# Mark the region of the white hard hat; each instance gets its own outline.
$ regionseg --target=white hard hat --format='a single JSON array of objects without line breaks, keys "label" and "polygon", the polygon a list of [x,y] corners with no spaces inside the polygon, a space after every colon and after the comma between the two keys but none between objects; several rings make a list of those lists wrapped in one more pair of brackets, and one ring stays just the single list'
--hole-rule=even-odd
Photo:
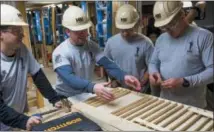
[{"label": "white hard hat", "polygon": [[193,5],[191,1],[184,1],[183,4],[183,8],[188,8],[193,7]]},{"label": "white hard hat", "polygon": [[63,26],[73,31],[78,31],[82,30],[87,29],[92,25],[92,23],[88,18],[82,9],[76,6],[71,6],[67,9],[66,9],[63,15],[62,24]]},{"label": "white hard hat", "polygon": [[155,27],[159,27],[164,26],[171,22],[172,20],[182,8],[183,4],[183,2],[179,1],[157,1],[154,6],[153,10],[153,14],[155,21]]},{"label": "white hard hat", "polygon": [[1,4],[1,25],[7,25],[22,26],[28,26],[28,25],[25,21],[24,23],[23,17],[19,10],[18,10],[14,7],[10,5],[5,4]]},{"label": "white hard hat", "polygon": [[139,15],[137,11],[133,6],[128,4],[125,4],[123,5],[118,9],[116,14],[116,18],[115,23],[116,21],[116,27],[120,29],[128,29],[133,28],[138,21],[139,19]]}]

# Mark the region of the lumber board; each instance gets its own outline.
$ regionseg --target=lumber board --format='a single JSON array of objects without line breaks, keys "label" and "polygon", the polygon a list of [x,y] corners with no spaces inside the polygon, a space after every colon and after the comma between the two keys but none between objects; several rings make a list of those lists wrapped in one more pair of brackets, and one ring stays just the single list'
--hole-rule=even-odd
[{"label": "lumber board", "polygon": [[[89,98],[89,99],[83,102],[74,104],[72,108],[81,113],[101,126],[102,129],[108,131],[155,131],[153,130],[162,131],[209,131],[213,130],[213,118],[210,113],[210,111],[208,111],[180,103],[160,98],[149,95],[136,93],[137,92],[132,92],[126,89],[119,88],[112,90],[117,98],[112,101],[103,103],[101,99],[97,96]],[[48,120],[55,118],[49,115]],[[41,111],[48,110],[46,109],[41,109]]]},{"label": "lumber board", "polygon": [[210,118],[205,117],[201,117],[196,123],[187,129],[187,131],[200,131],[200,128],[201,130],[203,126],[208,123],[209,119]]},{"label": "lumber board", "polygon": [[194,107],[189,107],[189,110],[199,114],[202,115],[206,116],[204,117],[210,117],[208,118],[214,119],[213,114],[213,112],[207,110]]},{"label": "lumber board", "polygon": [[135,101],[140,99],[140,97],[132,94],[128,94],[125,96],[123,96],[117,99],[112,101],[107,104],[97,107],[98,110],[102,111],[106,111],[106,113],[110,113],[118,109],[119,108],[123,107],[132,103],[135,102]]},{"label": "lumber board", "polygon": [[[118,129],[122,131],[140,131],[144,130],[146,131],[150,131],[152,130],[145,127],[141,126],[140,126],[136,124],[120,118],[116,116],[110,114],[106,114],[105,112],[97,110],[97,109],[91,106],[84,103],[77,103],[79,104],[75,104],[73,107],[80,111],[82,114],[91,119],[101,126],[101,128],[103,124],[108,124],[109,126],[113,126]],[[97,114],[94,114],[95,113]]]},{"label": "lumber board", "polygon": [[206,124],[205,125],[200,131],[209,131],[213,130],[213,126],[214,128],[213,124],[214,126],[213,121],[214,120],[208,120],[210,121]]},{"label": "lumber board", "polygon": [[167,128],[171,130],[173,130],[183,123],[184,122],[188,120],[194,113],[190,111],[188,111],[185,113],[177,119],[171,123],[165,128]]},{"label": "lumber board", "polygon": [[129,111],[130,110],[131,110],[146,102],[149,101],[149,98],[143,98],[141,99],[136,101],[130,105],[129,106],[120,108],[120,109],[113,112],[111,114],[118,116],[119,116],[124,113]]},{"label": "lumber board", "polygon": [[183,106],[181,105],[179,105],[174,108],[165,113],[154,120],[153,119],[152,123],[157,124],[159,123],[170,116],[171,115],[176,112],[183,108]]},{"label": "lumber board", "polygon": [[149,110],[139,117],[141,117],[141,119],[143,119],[148,117],[148,116],[153,114],[161,109],[162,109],[171,103],[167,102],[163,102],[163,103],[159,105],[154,108],[153,108],[150,110]]},{"label": "lumber board", "polygon": [[[139,109],[139,108],[134,111],[130,111],[132,112],[126,114],[122,116],[122,118],[126,118],[126,116],[128,120],[131,120],[136,117],[139,116],[149,110],[153,108],[157,105],[162,103],[164,102],[158,101],[151,104],[149,103],[145,104],[147,105],[147,104],[149,105],[143,108],[142,107],[144,106],[139,107],[141,108],[141,110],[135,113],[135,111]],[[131,117],[128,117],[129,116]]]},{"label": "lumber board", "polygon": [[152,115],[151,115],[144,120],[146,120],[150,122],[153,120],[158,118],[159,117],[163,114],[170,110],[176,106],[176,104],[169,104],[169,105],[162,109]]},{"label": "lumber board", "polygon": [[197,119],[198,121],[201,116],[202,115],[200,115],[195,114],[189,118],[186,122],[183,122],[180,126],[175,129],[175,131],[185,131],[189,128],[196,123]]},{"label": "lumber board", "polygon": [[154,128],[155,130],[162,131],[171,131],[169,129],[165,128],[155,125],[152,123],[145,120],[140,119],[142,118],[137,118],[136,117],[135,122],[138,122],[140,124]]}]

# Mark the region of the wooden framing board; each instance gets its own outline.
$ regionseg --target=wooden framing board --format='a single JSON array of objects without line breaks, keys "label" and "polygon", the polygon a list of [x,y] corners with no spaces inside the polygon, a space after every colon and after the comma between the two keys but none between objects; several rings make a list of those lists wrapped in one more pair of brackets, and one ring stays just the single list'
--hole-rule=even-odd
[{"label": "wooden framing board", "polygon": [[[114,100],[114,102],[120,103],[121,104],[125,102],[127,104],[124,106],[119,107],[118,108],[119,104],[112,106],[114,107],[109,107],[109,105],[113,102],[108,102],[96,108],[93,109],[102,110],[98,108],[105,108],[101,109],[107,113],[105,114],[117,116],[122,119],[127,120],[133,123],[155,130],[163,131],[174,130],[178,131],[191,129],[196,130],[204,129],[205,130],[210,130],[214,128],[212,128],[209,120],[214,118],[213,117],[210,111],[208,111],[198,108],[192,106],[186,105],[172,101],[156,97],[149,95],[141,94],[134,92],[130,92],[130,93]],[[130,102],[126,102],[132,98],[133,97],[141,97],[137,100]],[[119,91],[122,88],[118,88]],[[120,100],[120,102],[116,101]],[[106,109],[108,106],[108,110]]]},{"label": "wooden framing board", "polygon": [[[209,114],[200,114],[200,112],[208,112],[201,109],[198,110],[194,107],[171,101],[143,94],[136,94],[135,92],[131,92],[111,102],[109,102],[98,107],[92,106],[83,102],[79,103],[73,105],[73,108],[95,122],[103,128],[103,130],[120,131],[150,131],[154,130],[163,131],[168,131],[175,130],[173,131],[192,130],[200,130],[204,131],[204,130],[208,131],[213,130],[213,117],[209,118]],[[94,97],[92,97],[94,101],[97,101]],[[193,110],[189,108],[195,108]],[[54,116],[49,118],[55,118]],[[91,101],[92,99],[87,100]]]},{"label": "wooden framing board", "polygon": [[214,128],[213,124],[214,126],[213,121],[214,120],[208,120],[210,121],[206,124],[204,126],[200,131],[209,131],[213,130],[213,126]]},{"label": "wooden framing board", "polygon": [[205,123],[206,125],[209,121],[209,118],[203,117],[201,117],[200,120],[199,120],[194,124],[196,125],[194,125],[188,129],[186,130],[189,131],[200,131],[201,130],[204,125],[205,127]]},{"label": "wooden framing board", "polygon": [[49,66],[48,63],[47,53],[46,40],[45,26],[44,23],[44,17],[43,13],[44,13],[43,9],[40,9],[41,15],[40,19],[41,17],[41,23],[42,27],[41,25],[42,29],[42,43],[41,47],[42,51],[42,58],[44,67],[47,68]]},{"label": "wooden framing board", "polygon": [[118,109],[119,108],[121,108],[127,105],[127,104],[131,104],[137,100],[141,99],[140,98],[140,97],[135,95],[129,94],[125,95],[127,96],[123,96],[117,99],[112,101],[107,104],[97,107],[97,109],[101,111],[105,111],[106,113],[110,113]]},{"label": "wooden framing board", "polygon": [[[57,38],[56,31],[56,7],[54,7],[56,6],[52,7],[51,13],[52,11],[52,15],[51,19],[52,17],[52,23],[51,21],[52,25],[53,39],[53,50],[57,47],[57,41],[56,36]],[[54,51],[52,51],[52,52],[53,52]]]},{"label": "wooden framing board", "polygon": [[171,131],[169,129],[158,126],[151,123],[145,120],[143,120],[140,118],[136,118],[134,122],[138,122],[136,123],[147,126],[159,131]]},{"label": "wooden framing board", "polygon": [[136,101],[130,105],[124,108],[124,107],[117,110],[111,113],[112,114],[118,116],[119,116],[124,113],[127,112],[132,109],[135,108],[141,104],[149,100],[148,98],[143,98],[141,99]]},{"label": "wooden framing board", "polygon": [[104,123],[106,126],[110,126],[115,128],[121,131],[150,131],[152,130],[147,128],[136,124],[120,118],[116,116],[114,116],[110,114],[106,114],[106,112],[97,110],[96,108],[91,106],[84,103],[78,103],[80,104],[75,104],[73,107],[81,112],[82,114],[91,119],[95,122],[102,127]]},{"label": "wooden framing board", "polygon": [[204,115],[205,116],[213,119],[214,117],[213,116],[213,112],[206,110],[194,107],[189,107],[191,108],[187,108],[190,110],[201,115]]}]

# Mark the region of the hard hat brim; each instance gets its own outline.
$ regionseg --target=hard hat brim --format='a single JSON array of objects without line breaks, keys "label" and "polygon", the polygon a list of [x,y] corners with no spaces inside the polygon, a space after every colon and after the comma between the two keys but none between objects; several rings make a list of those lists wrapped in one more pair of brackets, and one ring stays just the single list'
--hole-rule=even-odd
[{"label": "hard hat brim", "polygon": [[135,22],[130,24],[126,24],[122,25],[124,24],[118,24],[116,21],[116,28],[121,29],[130,29],[134,27],[137,22]]},{"label": "hard hat brim", "polygon": [[72,31],[78,31],[87,29],[92,26],[92,22],[90,20],[89,22],[83,25],[75,26],[67,26],[65,25],[63,26],[71,30]]},{"label": "hard hat brim", "polygon": [[28,24],[24,22],[1,22],[1,25],[4,26],[4,25],[8,26],[12,25],[10,26],[28,26]]},{"label": "hard hat brim", "polygon": [[175,13],[166,19],[157,21],[156,20],[154,26],[157,27],[161,27],[166,25],[170,23],[175,16],[177,15],[180,10],[177,10]]}]

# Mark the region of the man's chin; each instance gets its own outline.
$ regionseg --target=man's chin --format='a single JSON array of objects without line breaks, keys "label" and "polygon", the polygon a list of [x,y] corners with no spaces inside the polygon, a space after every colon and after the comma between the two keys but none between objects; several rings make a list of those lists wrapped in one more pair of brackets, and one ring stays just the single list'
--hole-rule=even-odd
[{"label": "man's chin", "polygon": [[76,44],[76,46],[81,46],[79,47],[84,46],[85,43],[80,43]]},{"label": "man's chin", "polygon": [[125,40],[129,42],[133,41],[133,38],[131,37],[124,37]]},{"label": "man's chin", "polygon": [[21,47],[16,47],[12,49],[14,52],[15,52]]}]

